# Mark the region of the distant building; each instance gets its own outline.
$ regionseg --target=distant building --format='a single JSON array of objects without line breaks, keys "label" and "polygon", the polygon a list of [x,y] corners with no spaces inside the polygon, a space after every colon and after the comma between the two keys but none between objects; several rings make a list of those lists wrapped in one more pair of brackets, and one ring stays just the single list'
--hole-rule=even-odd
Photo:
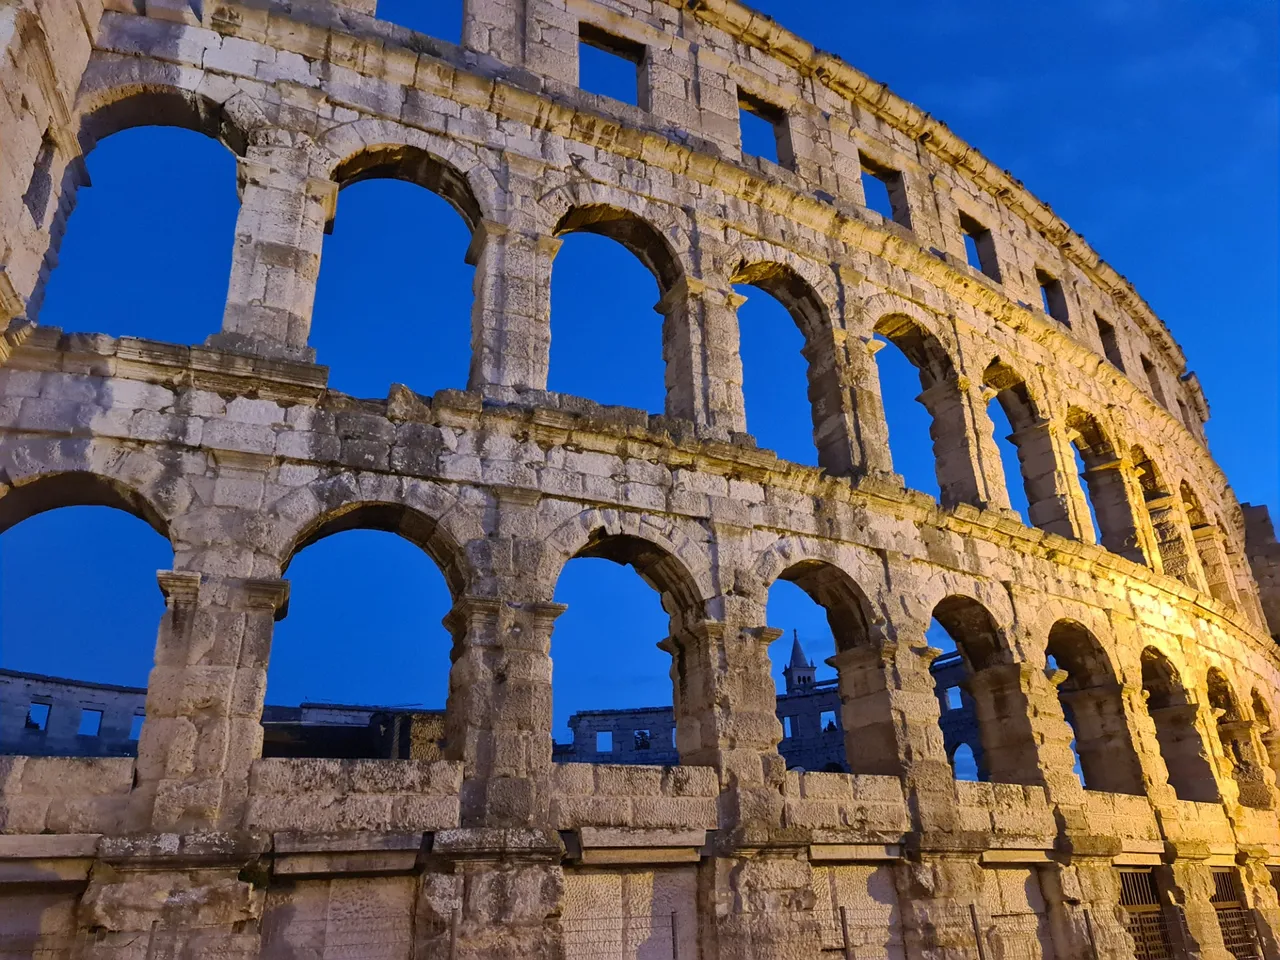
[{"label": "distant building", "polygon": [[[146,689],[84,682],[0,669],[0,754],[59,756],[135,756],[145,708]],[[394,758],[432,759],[439,756],[444,732],[444,712],[385,706],[304,703],[297,707],[265,706],[263,713],[263,757]],[[797,635],[793,635],[791,654],[784,671],[785,692],[777,695],[777,711],[783,736],[778,748],[789,769],[848,773],[837,679],[818,680],[814,663],[807,658]],[[673,707],[585,710],[570,716],[571,743],[553,745],[556,762],[674,765],[679,763]],[[958,653],[940,656],[933,666],[945,745],[949,758],[964,744],[971,749],[979,777],[986,774],[972,701],[961,685],[966,671]]]}]

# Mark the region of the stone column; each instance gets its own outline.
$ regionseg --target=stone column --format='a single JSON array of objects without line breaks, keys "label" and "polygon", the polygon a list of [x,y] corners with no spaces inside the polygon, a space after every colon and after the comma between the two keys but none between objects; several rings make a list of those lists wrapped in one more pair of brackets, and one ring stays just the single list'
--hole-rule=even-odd
[{"label": "stone column", "polygon": [[845,383],[851,407],[853,472],[858,475],[879,476],[901,485],[902,478],[894,473],[890,451],[879,374],[874,356],[887,345],[885,341],[869,337],[854,336],[846,342],[846,358]]},{"label": "stone column", "polygon": [[[837,670],[842,708],[841,718],[845,734],[846,758],[853,773],[902,776],[908,766],[924,760],[918,747],[940,739],[935,684],[927,669],[914,668],[913,662],[920,659],[916,651],[903,648],[895,641],[881,641],[838,652],[826,662]],[[938,750],[940,756],[931,758],[951,777],[944,751]],[[900,668],[900,660],[907,661],[905,670]]]},{"label": "stone column", "polygon": [[1081,766],[1089,788],[1114,793],[1141,794],[1143,782],[1142,769],[1132,745],[1127,716],[1123,707],[1124,693],[1121,684],[1110,683],[1061,693],[1059,698],[1071,712]]},{"label": "stone column", "polygon": [[1046,419],[1040,419],[1012,433],[1010,439],[1017,447],[1027,495],[1030,522],[1036,527],[1068,538],[1092,543],[1096,540],[1083,493],[1068,471],[1074,463],[1071,445],[1056,424]]},{"label": "stone column", "polygon": [[1119,878],[1110,857],[1082,855],[1074,849],[1069,863],[1048,865],[1038,871],[1046,904],[1057,960],[1093,960],[1095,947],[1098,960],[1132,960],[1132,944],[1116,910],[1121,898]]},{"label": "stone column", "polygon": [[476,228],[466,260],[476,266],[472,320],[472,356],[468,388],[508,400],[521,390],[546,390],[549,366],[551,329],[551,282],[553,262],[562,242],[555,237],[516,230],[487,219]]},{"label": "stone column", "polygon": [[666,291],[654,309],[663,316],[663,350],[666,369],[666,415],[693,421],[701,435],[727,441],[732,434],[746,432],[736,308],[745,300],[733,291],[716,289],[702,280],[687,277]]},{"label": "stone column", "polygon": [[1179,799],[1203,802],[1216,802],[1220,800],[1220,792],[1198,723],[1199,706],[1193,702],[1149,709],[1160,751],[1168,773],[1168,781],[1174,788]]},{"label": "stone column", "polygon": [[[1214,886],[1211,869],[1207,863],[1209,852],[1207,844],[1182,842],[1178,843],[1166,842],[1168,865],[1156,871],[1158,884],[1170,895],[1176,920],[1179,913],[1186,923],[1171,923],[1170,935],[1176,949],[1181,945],[1193,960],[1232,960],[1232,955],[1226,950],[1215,910],[1211,902]],[[1179,945],[1180,933],[1183,943]]]},{"label": "stone column", "polygon": [[781,787],[786,765],[777,751],[780,734],[768,647],[783,632],[774,628],[736,626],[710,621],[696,621],[686,624],[659,646],[672,654],[678,749],[682,764],[712,766],[718,770],[722,785],[722,826],[777,825],[781,823]]},{"label": "stone column", "polygon": [[1183,531],[1186,524],[1181,512],[1181,504],[1171,493],[1162,492],[1145,498],[1145,505],[1156,547],[1152,558],[1158,565],[1158,569],[1167,576],[1173,577],[1199,590],[1204,590],[1203,579],[1198,570],[1198,560],[1192,557]]},{"label": "stone column", "polygon": [[1268,863],[1272,855],[1266,847],[1241,847],[1237,855],[1237,861],[1240,865],[1240,874],[1246,900],[1253,910],[1265,960],[1280,960],[1280,903]]},{"label": "stone column", "polygon": [[977,412],[982,406],[981,393],[966,376],[961,375],[934,383],[916,398],[932,415],[931,433],[942,505],[949,508],[964,502],[980,508],[1009,508],[1009,502],[998,451],[992,438],[992,429],[984,409],[980,419]]},{"label": "stone column", "polygon": [[[983,752],[992,782],[1046,784],[1048,765],[1042,760],[1037,744],[1046,731],[1037,729],[1039,718],[1033,719],[1032,701],[1042,704],[1049,697],[1056,699],[1056,691],[1042,689],[1047,682],[1043,672],[1026,663],[994,665],[971,674],[966,685],[973,699],[982,740]],[[1054,739],[1060,741],[1070,733],[1059,728]],[[1063,764],[1060,750],[1052,765],[1055,769]],[[1072,763],[1066,759],[1065,768],[1069,774]],[[1038,671],[1041,683],[1035,683]]]},{"label": "stone column", "polygon": [[1119,458],[1090,464],[1083,474],[1100,531],[1101,545],[1112,552],[1141,564],[1148,563],[1134,515],[1125,461]]},{"label": "stone column", "polygon": [[545,822],[549,801],[547,786],[552,760],[552,671],[550,641],[554,621],[567,607],[549,602],[509,602],[488,597],[462,596],[444,620],[454,639],[445,735],[445,758],[463,762],[462,823],[469,827],[518,827]]},{"label": "stone column", "polygon": [[331,181],[309,176],[306,152],[293,147],[251,147],[246,157],[240,159],[238,175],[241,198],[229,286],[222,331],[207,339],[210,346],[265,356],[310,362],[315,352],[307,346],[325,227],[334,218],[338,185]]},{"label": "stone column", "polygon": [[1206,523],[1192,528],[1192,534],[1204,573],[1207,587],[1212,596],[1233,608],[1237,607],[1238,599],[1233,582],[1233,577],[1226,559],[1223,535],[1216,525]]},{"label": "stone column", "polygon": [[185,831],[235,828],[240,823],[247,797],[250,766],[261,754],[262,735],[261,720],[273,621],[282,617],[289,591],[287,580],[203,576],[194,572],[164,571],[158,577],[166,599],[146,701],[146,716],[139,742],[136,785],[129,817],[133,830]]}]

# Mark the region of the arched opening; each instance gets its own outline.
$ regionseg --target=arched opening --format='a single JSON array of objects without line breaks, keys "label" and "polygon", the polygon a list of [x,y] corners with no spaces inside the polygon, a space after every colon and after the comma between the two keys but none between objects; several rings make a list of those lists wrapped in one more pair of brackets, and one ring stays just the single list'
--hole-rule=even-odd
[{"label": "arched opening", "polygon": [[972,751],[978,779],[1014,783],[1036,783],[1041,781],[1034,737],[1030,725],[1030,711],[1021,680],[1021,666],[1008,661],[1003,635],[985,606],[971,598],[954,594],[936,604],[928,637],[931,644],[944,652],[931,663],[936,693],[943,708],[940,720],[946,752],[953,761],[960,745],[967,744]]},{"label": "arched opening", "polygon": [[681,730],[679,691],[688,680],[681,675],[679,647],[669,637],[677,632],[680,612],[691,608],[696,591],[680,563],[657,546],[639,538],[598,532],[564,567],[557,582],[555,600],[568,608],[556,620],[551,645],[554,727],[554,761],[663,765],[677,764],[695,745],[696,730]]},{"label": "arched opening", "polygon": [[1072,620],[1060,620],[1050,629],[1047,646],[1049,669],[1065,671],[1066,677],[1058,685],[1058,697],[1064,716],[1074,735],[1074,749],[1082,782],[1086,789],[1136,795],[1144,793],[1140,762],[1134,746],[1124,709],[1120,686],[1104,649],[1086,628]]},{"label": "arched opening", "polygon": [[[552,332],[548,389],[605,404],[632,407],[652,413],[691,417],[692,397],[687,395],[692,385],[679,375],[678,359],[682,351],[688,356],[695,347],[679,334],[678,313],[690,309],[685,297],[668,297],[681,280],[681,268],[666,241],[655,228],[629,212],[600,204],[572,208],[559,222],[554,235],[565,238],[552,271]],[[655,322],[654,310],[664,318]]]},{"label": "arched opening", "polygon": [[[1021,515],[1026,523],[1057,533],[1070,533],[1070,525],[1057,487],[1058,464],[1047,422],[1042,418],[1022,376],[1010,366],[997,358],[989,364],[983,376],[983,383],[988,396],[988,414],[993,426],[994,438],[999,449],[1011,506]],[[1020,477],[1022,482],[1012,482],[1014,477]]]},{"label": "arched opening", "polygon": [[481,223],[481,209],[464,176],[444,161],[421,149],[386,145],[366,150],[343,162],[332,176],[340,186],[335,219],[328,226],[322,253],[309,344],[315,349],[317,362],[330,366],[330,387],[361,397],[385,398],[392,383],[398,382],[427,395],[446,388],[466,390],[472,358],[472,311],[475,270],[469,259],[473,233]]},{"label": "arched opening", "polygon": [[900,768],[882,664],[870,634],[871,609],[865,595],[841,569],[822,561],[804,561],[787,568],[770,588],[767,621],[792,627],[771,646],[783,739],[778,749],[791,769],[824,770],[834,765],[844,772],[897,774]]},{"label": "arched opening", "polygon": [[1076,452],[1089,508],[1094,523],[1097,542],[1112,552],[1139,563],[1146,562],[1139,540],[1123,474],[1123,462],[1093,416],[1075,406],[1068,410],[1065,422],[1068,436]]},{"label": "arched opening", "polygon": [[954,778],[959,781],[976,782],[985,782],[988,778],[980,772],[974,750],[966,741],[955,746],[949,754],[949,761],[952,767]]},{"label": "arched opening", "polygon": [[[807,282],[788,267],[769,262],[740,265],[733,279],[737,292],[747,298],[737,310],[747,428],[764,447],[777,451],[784,459],[825,468],[832,474],[847,474],[851,469],[850,440],[842,410],[840,375],[837,368],[829,314],[825,305]],[[768,295],[748,297],[748,287]]]},{"label": "arched opening", "polygon": [[1203,802],[1218,802],[1219,793],[1196,722],[1198,705],[1190,700],[1177,672],[1168,658],[1153,647],[1147,647],[1141,654],[1142,683],[1147,709],[1155,725],[1158,744],[1167,768],[1169,782],[1179,799]]},{"label": "arched opening", "polygon": [[1270,767],[1274,773],[1279,784],[1280,782],[1280,732],[1273,721],[1272,712],[1266,700],[1258,689],[1254,688],[1252,692],[1252,708],[1264,755],[1263,759]]},{"label": "arched opening", "polygon": [[1184,514],[1187,520],[1209,591],[1214,597],[1234,609],[1237,603],[1237,597],[1233,582],[1233,577],[1224,546],[1225,539],[1219,524],[1212,522],[1203,508],[1200,499],[1187,482],[1180,483],[1180,493]]},{"label": "arched opening", "polygon": [[1155,540],[1156,551],[1159,558],[1162,572],[1200,589],[1199,577],[1192,565],[1187,543],[1184,537],[1177,503],[1165,484],[1157,467],[1141,446],[1132,446],[1129,456],[1144,499],[1144,503]]},{"label": "arched opening", "polygon": [[[977,495],[968,450],[969,441],[963,401],[950,356],[936,338],[909,317],[894,314],[880,319],[874,328],[878,339],[892,346],[894,350],[883,349],[876,355],[894,470],[904,477],[907,486],[935,496],[944,507],[970,501]],[[924,445],[921,428],[927,423],[931,445]],[[914,379],[920,386],[917,394],[910,385]]]},{"label": "arched opening", "polygon": [[440,759],[445,749],[445,712],[449,691],[452,641],[441,621],[453,605],[447,576],[432,556],[442,556],[431,522],[417,513],[395,506],[365,504],[332,515],[302,538],[285,571],[290,584],[289,614],[274,627],[266,680],[263,756],[350,759]]},{"label": "arched opening", "polygon": [[148,677],[154,663],[157,629],[164,612],[164,601],[156,581],[156,570],[171,568],[173,555],[165,525],[150,505],[130,489],[86,472],[46,477],[12,489],[0,499],[0,753],[51,756],[136,756],[144,716]]},{"label": "arched opening", "polygon": [[43,215],[50,229],[52,253],[46,260],[47,270],[58,264],[34,293],[28,312],[43,324],[72,332],[100,333],[187,344],[199,343],[221,329],[238,213],[236,156],[214,137],[220,124],[183,112],[138,112],[157,101],[139,96],[88,120],[83,140],[93,149],[86,159],[87,175],[76,192],[76,166],[67,168]]},{"label": "arched opening", "polygon": [[1272,799],[1263,776],[1262,768],[1253,745],[1252,732],[1253,723],[1242,717],[1229,682],[1224,674],[1216,668],[1210,668],[1207,675],[1207,688],[1209,705],[1215,719],[1217,735],[1222,752],[1238,788],[1239,801],[1246,806],[1266,809],[1272,805]]}]

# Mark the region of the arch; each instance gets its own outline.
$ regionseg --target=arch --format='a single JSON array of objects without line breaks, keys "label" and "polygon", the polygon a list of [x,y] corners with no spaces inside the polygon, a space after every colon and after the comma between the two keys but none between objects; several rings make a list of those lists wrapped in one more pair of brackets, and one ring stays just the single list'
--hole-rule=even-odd
[{"label": "arch", "polygon": [[[1000,406],[1011,432],[1006,439],[1016,452],[1022,488],[1025,494],[1027,523],[1047,531],[1074,538],[1075,530],[1068,497],[1064,496],[1058,480],[1062,472],[1049,423],[1042,413],[1024,377],[1013,366],[995,356],[984,370],[982,379],[984,394]],[[1012,492],[1013,488],[1006,476],[1006,484]],[[1002,438],[996,436],[997,446]]]},{"label": "arch", "polygon": [[884,337],[901,350],[919,371],[922,391],[952,379],[956,376],[956,368],[950,354],[936,335],[916,317],[903,313],[895,312],[884,315],[875,321],[873,328],[874,332]]},{"label": "arch", "polygon": [[1192,564],[1188,546],[1182,532],[1182,520],[1176,508],[1177,504],[1170,492],[1158,467],[1141,445],[1135,445],[1130,449],[1129,458],[1143,496],[1143,502],[1155,541],[1155,555],[1159,557],[1161,571],[1166,575],[1174,577],[1191,586],[1201,589],[1200,579]]},{"label": "arch", "polygon": [[331,176],[341,189],[359,182],[376,179],[396,179],[420,186],[442,197],[463,218],[472,234],[477,230],[485,216],[471,183],[463,172],[444,159],[419,146],[399,144],[381,144],[368,147],[342,160],[332,172]]},{"label": "arch", "polygon": [[1211,595],[1232,609],[1236,609],[1238,601],[1224,544],[1226,539],[1220,524],[1211,520],[1202,506],[1200,499],[1187,481],[1183,480],[1179,485],[1179,495],[1208,589]]},{"label": "arch", "polygon": [[1009,650],[1003,634],[991,614],[983,604],[968,596],[953,594],[942,599],[935,605],[932,615],[954,641],[969,670],[975,673],[996,665],[1008,662]]},{"label": "arch", "polygon": [[1140,543],[1121,458],[1095,416],[1077,406],[1071,406],[1063,419],[1068,438],[1077,452],[1084,467],[1082,475],[1102,546],[1114,553],[1138,563],[1146,563],[1146,557]]},{"label": "arch", "polygon": [[1251,704],[1254,718],[1263,752],[1263,759],[1271,768],[1277,782],[1280,782],[1280,733],[1273,719],[1273,711],[1258,688],[1254,687],[1251,692]]},{"label": "arch", "polygon": [[1140,659],[1142,683],[1147,709],[1156,729],[1157,742],[1168,772],[1168,781],[1179,799],[1206,802],[1218,802],[1219,793],[1197,725],[1198,706],[1190,699],[1176,669],[1167,657],[1154,647],[1143,648]]},{"label": "arch", "polygon": [[547,537],[536,577],[541,582],[556,582],[568,561],[578,556],[600,557],[617,563],[633,565],[644,581],[660,593],[664,610],[679,622],[704,620],[708,615],[708,599],[714,595],[711,579],[711,561],[694,537],[705,540],[705,532],[694,524],[689,530],[666,518],[621,511],[589,508],[563,521]]},{"label": "arch", "polygon": [[440,195],[456,209],[474,233],[482,220],[498,220],[503,207],[504,192],[490,162],[479,152],[463,142],[391,121],[374,118],[364,118],[329,129],[317,139],[317,146],[322,152],[322,165],[328,177],[342,185],[376,177],[399,179],[418,184]]},{"label": "arch", "polygon": [[1056,688],[1064,717],[1074,731],[1076,750],[1084,783],[1087,789],[1135,795],[1143,794],[1142,770],[1124,708],[1121,688],[1104,647],[1083,624],[1071,619],[1061,619],[1054,623],[1048,633],[1046,653],[1067,676]]},{"label": "arch", "polygon": [[1252,732],[1253,723],[1245,720],[1241,713],[1236,696],[1226,675],[1215,666],[1207,670],[1206,683],[1208,702],[1216,722],[1216,731],[1222,752],[1237,785],[1239,800],[1245,806],[1266,808],[1273,805],[1253,743]]},{"label": "arch", "polygon": [[30,517],[55,509],[72,506],[105,506],[121,510],[142,520],[164,538],[172,543],[169,521],[158,505],[136,488],[116,478],[87,471],[68,471],[42,475],[18,481],[0,497],[0,534]]},{"label": "arch", "polygon": [[[729,283],[749,285],[766,293],[780,304],[792,318],[803,339],[801,350],[806,366],[807,397],[812,428],[812,440],[817,452],[817,464],[833,475],[849,475],[854,469],[853,436],[849,419],[842,366],[836,349],[830,300],[823,299],[810,279],[801,275],[791,264],[772,260],[749,260],[744,257],[732,273]],[[754,382],[746,363],[748,352],[744,342],[744,396],[749,394],[748,387]],[[747,430],[754,429],[748,415]],[[775,360],[770,369],[778,367]]]},{"label": "arch", "polygon": [[796,562],[778,574],[777,579],[793,583],[825,609],[838,653],[873,643],[871,624],[877,619],[869,600],[855,581],[834,564],[820,560],[809,559]]},{"label": "arch", "polygon": [[620,244],[638,258],[655,277],[663,294],[676,287],[684,275],[684,269],[674,249],[660,231],[645,218],[625,208],[606,203],[588,203],[572,206],[560,216],[552,232],[554,236],[562,236],[576,232],[584,232],[606,237]]}]

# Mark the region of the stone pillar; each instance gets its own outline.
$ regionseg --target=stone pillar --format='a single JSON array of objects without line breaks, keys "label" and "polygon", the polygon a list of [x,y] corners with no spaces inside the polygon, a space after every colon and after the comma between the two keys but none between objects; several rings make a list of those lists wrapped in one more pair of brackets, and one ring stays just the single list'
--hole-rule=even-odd
[{"label": "stone pillar", "polygon": [[781,789],[786,765],[777,751],[780,734],[768,647],[783,632],[774,628],[736,627],[712,621],[694,621],[660,644],[673,658],[677,747],[683,764],[713,766],[719,771],[722,787],[722,826],[781,825]]},{"label": "stone pillar", "polygon": [[1240,876],[1246,900],[1254,912],[1261,946],[1265,960],[1280,960],[1280,902],[1268,863],[1271,858],[1271,852],[1265,847],[1242,847],[1237,854],[1237,861],[1240,865]]},{"label": "stone pillar", "polygon": [[1071,444],[1051,420],[1040,419],[1012,433],[1010,440],[1017,446],[1027,497],[1030,523],[1040,529],[1069,538],[1092,543],[1095,539],[1092,522],[1088,516],[1088,507],[1078,483],[1072,480],[1065,465],[1074,464]]},{"label": "stone pillar", "polygon": [[227,830],[239,826],[247,799],[250,764],[261,755],[261,720],[273,621],[282,617],[289,591],[287,580],[203,576],[194,572],[166,571],[158,575],[166,599],[146,701],[146,716],[139,742],[135,789],[130,808],[131,829],[164,831]]},{"label": "stone pillar", "polygon": [[1156,546],[1152,559],[1159,565],[1155,567],[1167,576],[1173,577],[1199,590],[1204,590],[1203,579],[1198,568],[1198,560],[1192,557],[1183,530],[1185,526],[1180,503],[1172,494],[1163,492],[1145,497],[1145,504]]},{"label": "stone pillar", "polygon": [[338,184],[309,176],[306,152],[293,147],[253,147],[239,162],[240,211],[237,222],[229,287],[222,330],[208,339],[209,346],[266,356],[311,362],[315,352],[307,346],[325,228],[335,215]]},{"label": "stone pillar", "polygon": [[527,0],[463,0],[463,46],[469,50],[489,55],[509,65],[519,66],[524,64],[527,29]]},{"label": "stone pillar", "polygon": [[1160,751],[1168,772],[1168,781],[1174,788],[1179,799],[1203,802],[1218,802],[1220,793],[1198,724],[1199,706],[1193,702],[1149,709]]},{"label": "stone pillar", "polygon": [[546,821],[549,799],[546,789],[552,762],[552,671],[550,641],[554,620],[567,608],[562,604],[542,602],[508,602],[488,597],[462,596],[444,620],[454,639],[445,735],[445,758],[463,762],[462,822],[464,826],[519,827]]},{"label": "stone pillar", "polygon": [[1134,515],[1124,460],[1117,458],[1107,461],[1094,463],[1088,466],[1083,475],[1100,531],[1101,545],[1112,552],[1141,564],[1147,563]]},{"label": "stone pillar", "polygon": [[1123,707],[1123,687],[1115,682],[1082,689],[1062,692],[1059,697],[1071,713],[1080,763],[1089,789],[1136,795],[1142,793],[1143,778],[1141,766],[1132,744],[1127,716]]},{"label": "stone pillar", "polygon": [[[899,669],[899,658],[919,659],[917,652],[901,648],[896,641],[882,641],[838,652],[826,662],[837,670],[842,708],[841,716],[845,737],[846,758],[853,773],[900,776],[920,755],[913,747],[938,738],[938,712],[933,680],[927,669]],[[950,771],[943,751],[940,761],[949,778]]]},{"label": "stone pillar", "polygon": [[548,377],[551,330],[551,279],[554,258],[563,242],[557,238],[515,230],[486,219],[477,227],[466,259],[476,266],[472,323],[472,355],[468,388],[505,399],[522,390],[546,390]]},{"label": "stone pillar", "polygon": [[1255,722],[1247,719],[1225,720],[1219,717],[1217,721],[1217,734],[1225,762],[1229,767],[1238,792],[1238,800],[1242,805],[1262,809],[1274,808],[1274,782],[1272,772],[1261,762],[1259,745],[1255,741]]},{"label": "stone pillar", "polygon": [[663,316],[663,350],[666,369],[666,415],[693,421],[701,435],[727,441],[732,434],[746,432],[736,308],[745,299],[731,290],[719,290],[696,278],[687,277],[666,291],[654,309]]},{"label": "stone pillar", "polygon": [[982,405],[981,394],[964,375],[933,383],[916,398],[932,415],[931,433],[942,506],[951,508],[963,502],[981,508],[1009,508],[1009,502],[998,451],[992,438],[992,428],[984,410],[979,420],[978,412]]},{"label": "stone pillar", "polygon": [[[1031,700],[1042,702],[1048,696],[1057,697],[1052,688],[1047,692],[1035,683],[1036,668],[1026,663],[994,665],[970,674],[966,685],[974,702],[987,766],[993,782],[1032,784],[1045,784],[1048,778],[1036,744],[1044,732],[1037,729],[1038,719],[1033,722]],[[1070,771],[1071,761],[1067,760],[1065,770]],[[1060,731],[1057,740],[1067,733]],[[1053,763],[1055,770],[1062,763]],[[1041,671],[1041,681],[1046,679]]]},{"label": "stone pillar", "polygon": [[[1184,923],[1171,923],[1170,934],[1176,949],[1180,946],[1184,947],[1191,960],[1232,960],[1232,956],[1225,948],[1216,912],[1211,902],[1214,886],[1211,869],[1206,862],[1209,854],[1207,845],[1195,843],[1167,843],[1168,866],[1157,870],[1157,882],[1169,893],[1175,913],[1180,913]],[[1184,943],[1178,944],[1180,929]]]},{"label": "stone pillar", "polygon": [[1097,960],[1132,960],[1132,942],[1119,918],[1117,907],[1120,901],[1119,879],[1110,857],[1090,856],[1073,851],[1069,864],[1050,864],[1038,871],[1048,912],[1056,960],[1093,960],[1095,947]]},{"label": "stone pillar", "polygon": [[854,474],[879,476],[900,484],[902,478],[894,473],[891,457],[879,375],[874,356],[887,345],[885,341],[869,337],[851,337],[847,342],[846,384],[851,408],[854,467]]},{"label": "stone pillar", "polygon": [[1226,552],[1222,533],[1216,525],[1206,523],[1192,528],[1192,534],[1204,573],[1208,591],[1217,599],[1234,609],[1239,601],[1233,582],[1233,576],[1226,559]]}]

